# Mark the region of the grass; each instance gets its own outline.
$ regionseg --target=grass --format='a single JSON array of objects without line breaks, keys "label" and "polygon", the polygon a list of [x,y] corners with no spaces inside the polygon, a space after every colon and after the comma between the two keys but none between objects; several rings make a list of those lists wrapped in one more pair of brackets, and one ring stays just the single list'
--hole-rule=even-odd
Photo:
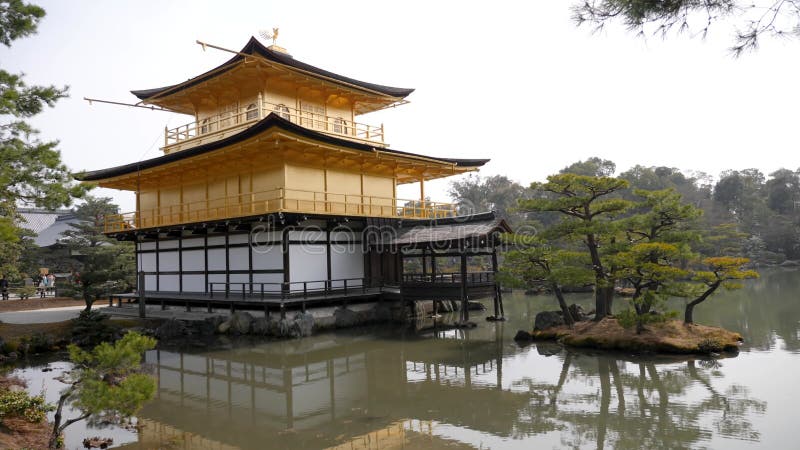
[{"label": "grass", "polygon": [[554,327],[543,331],[533,331],[532,336],[536,339],[556,339],[568,346],[609,350],[687,354],[700,354],[717,353],[725,351],[738,351],[739,344],[743,340],[741,335],[721,328],[696,324],[686,325],[681,321],[674,320],[648,325],[643,333],[637,334],[633,328],[629,329],[623,328],[615,318],[606,318],[599,322],[578,322],[572,330],[565,326]]}]

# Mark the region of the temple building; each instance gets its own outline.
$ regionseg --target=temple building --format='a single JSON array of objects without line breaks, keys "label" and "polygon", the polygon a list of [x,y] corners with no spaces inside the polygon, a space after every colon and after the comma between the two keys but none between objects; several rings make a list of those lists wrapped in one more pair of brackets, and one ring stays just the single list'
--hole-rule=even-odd
[{"label": "temple building", "polygon": [[[133,91],[140,103],[189,116],[188,124],[165,130],[163,156],[82,174],[80,179],[103,187],[135,192],[137,211],[106,218],[106,234],[136,243],[137,269],[149,301],[201,302],[211,308],[213,302],[268,302],[279,296],[282,303],[299,297],[305,301],[382,294],[387,286],[397,287],[402,296],[403,256],[423,258],[425,271],[412,279],[416,288],[422,283],[455,283],[458,298],[467,297],[467,272],[445,278],[435,272],[436,242],[426,242],[417,234],[403,242],[409,228],[447,223],[451,232],[442,251],[449,256],[450,248],[488,252],[508,225],[494,215],[458,218],[456,205],[427,201],[424,182],[477,170],[489,159],[464,159],[426,155],[393,149],[387,144],[383,125],[362,124],[360,115],[404,104],[413,90],[360,81],[301,62],[276,45],[265,46],[253,38],[227,62],[186,81],[165,87]],[[409,183],[419,183],[419,199],[397,199],[397,186]],[[472,275],[473,284],[494,293],[494,277]],[[475,235],[475,220],[486,225]],[[453,228],[464,225],[467,236]]]}]

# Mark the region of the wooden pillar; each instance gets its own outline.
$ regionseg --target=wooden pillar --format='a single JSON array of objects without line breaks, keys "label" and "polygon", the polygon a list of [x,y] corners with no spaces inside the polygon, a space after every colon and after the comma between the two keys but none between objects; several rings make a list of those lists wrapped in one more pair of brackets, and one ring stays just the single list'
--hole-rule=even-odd
[{"label": "wooden pillar", "polygon": [[[284,283],[281,290],[284,294],[288,294],[290,290],[290,284],[291,279],[290,274],[290,247],[289,238],[291,227],[287,227],[282,230],[282,243],[283,269],[283,281]],[[283,304],[281,304],[282,310],[282,314],[284,314],[283,308]]]},{"label": "wooden pillar", "polygon": [[467,294],[467,260],[466,249],[462,243],[459,247],[460,253],[460,264],[461,286],[462,315],[464,325],[469,321],[468,301]]},{"label": "wooden pillar", "polygon": [[209,269],[208,264],[209,266],[208,249],[208,239],[207,230],[204,230],[203,242],[204,260],[204,275],[205,293],[209,293]]},{"label": "wooden pillar", "polygon": [[498,266],[497,259],[497,254],[496,247],[493,246],[492,251],[492,269],[493,273],[494,293],[494,315],[496,319],[501,317],[500,306],[500,300],[501,293],[499,284],[497,281]]},{"label": "wooden pillar", "polygon": [[179,281],[179,293],[183,293],[183,251],[182,247],[183,235],[182,232],[178,239],[178,273]]},{"label": "wooden pillar", "polygon": [[436,278],[437,267],[436,260],[436,252],[432,248],[431,253],[431,278],[432,282],[435,282]]},{"label": "wooden pillar", "polygon": [[331,244],[331,233],[330,229],[332,224],[329,221],[326,226],[326,261],[327,269],[326,273],[327,279],[325,284],[327,290],[332,290],[332,267]]},{"label": "wooden pillar", "polygon": [[159,245],[160,239],[160,233],[156,232],[155,251],[155,261],[156,283],[155,290],[158,291],[160,290],[160,244]]},{"label": "wooden pillar", "polygon": [[425,247],[423,247],[422,250],[422,274],[423,282],[426,278],[427,274],[427,252]]},{"label": "wooden pillar", "polygon": [[224,238],[225,248],[225,281],[227,287],[230,288],[230,250],[229,246],[230,246],[229,238],[230,232],[229,227],[227,224],[225,227],[225,234]]},{"label": "wooden pillar", "polygon": [[139,317],[144,319],[146,316],[145,301],[146,303],[145,288],[145,273],[141,270],[138,274],[138,282],[137,291],[139,299],[138,298],[139,303],[138,307]]}]

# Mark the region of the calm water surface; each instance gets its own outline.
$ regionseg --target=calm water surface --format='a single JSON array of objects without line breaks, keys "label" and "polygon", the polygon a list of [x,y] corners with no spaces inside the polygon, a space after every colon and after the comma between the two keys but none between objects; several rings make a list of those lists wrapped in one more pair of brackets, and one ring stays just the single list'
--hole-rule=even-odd
[{"label": "calm water surface", "polygon": [[[362,449],[409,448],[771,448],[799,448],[797,410],[800,394],[800,271],[770,270],[740,291],[722,293],[697,308],[696,321],[742,332],[746,341],[739,356],[722,359],[659,358],[567,350],[550,343],[519,347],[511,339],[519,328],[529,328],[536,311],[554,309],[555,301],[548,296],[530,297],[515,293],[504,298],[509,322],[489,323],[479,314],[477,329],[438,331],[423,321],[410,328],[379,327],[330,333],[295,341],[221,343],[218,348],[162,349],[146,355],[158,378],[158,396],[142,409],[139,420],[145,425],[139,436],[119,429],[77,429],[68,435],[68,448],[76,448],[84,435],[111,435],[126,448],[205,448],[209,449],[312,448]],[[39,366],[18,370],[32,382],[32,391],[48,383]],[[574,296],[571,301],[590,306],[589,296]],[[48,387],[48,396],[57,396],[55,385]]]}]

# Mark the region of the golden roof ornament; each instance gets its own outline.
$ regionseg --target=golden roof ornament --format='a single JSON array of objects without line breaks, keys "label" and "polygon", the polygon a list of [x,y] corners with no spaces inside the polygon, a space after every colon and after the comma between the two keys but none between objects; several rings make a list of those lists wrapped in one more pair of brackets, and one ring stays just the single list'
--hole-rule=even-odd
[{"label": "golden roof ornament", "polygon": [[265,30],[261,30],[260,33],[261,37],[265,39],[266,40],[272,40],[272,45],[276,45],[276,43],[279,33],[279,29],[278,27],[274,27],[273,29],[272,27],[272,33],[269,33],[269,32]]},{"label": "golden roof ornament", "polygon": [[279,27],[273,27],[271,33],[265,30],[260,31],[260,35],[263,39],[272,41],[272,44],[267,47],[271,51],[282,53],[290,56],[288,52],[285,48],[278,46],[276,43],[279,33]]}]

